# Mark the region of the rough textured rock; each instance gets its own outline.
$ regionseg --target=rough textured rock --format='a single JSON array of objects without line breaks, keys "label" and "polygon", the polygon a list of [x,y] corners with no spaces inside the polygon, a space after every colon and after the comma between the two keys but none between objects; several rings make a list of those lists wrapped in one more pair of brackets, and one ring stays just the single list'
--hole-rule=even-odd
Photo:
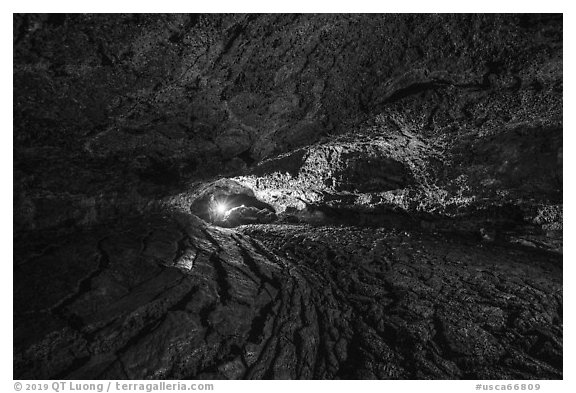
[{"label": "rough textured rock", "polygon": [[[537,148],[542,140],[547,140],[540,179],[546,178],[557,160],[562,126],[562,15],[92,15],[25,15],[14,16],[14,51],[15,203],[18,228],[25,229],[87,223],[142,210],[157,200],[184,191],[188,180],[235,172],[258,161],[345,133],[354,144],[359,123],[376,123],[368,133],[369,138],[400,133],[455,144],[454,168],[447,168],[451,180],[468,175],[470,184],[477,185],[477,177],[498,187],[500,170],[511,175],[522,162],[510,162],[510,168],[491,162],[487,169],[480,160],[473,168],[458,153],[471,146],[491,160],[501,160],[508,148],[530,157],[523,144]],[[561,199],[557,184],[538,183],[538,195]],[[395,181],[383,180],[381,191],[404,184]],[[514,146],[493,149],[496,144],[510,141]],[[375,158],[379,165],[393,165],[384,158]]]},{"label": "rough textured rock", "polygon": [[427,227],[430,221],[435,221],[434,229],[476,232],[489,227],[501,237],[531,239],[536,241],[535,246],[561,251],[562,219],[562,129],[521,126],[500,129],[485,135],[465,135],[450,143],[443,141],[444,137],[430,137],[404,132],[391,132],[378,120],[374,125],[361,127],[362,132],[297,150],[263,162],[247,174],[233,178],[253,190],[258,198],[271,204],[276,210],[306,221],[315,221],[317,217],[306,213],[311,208],[348,220],[352,211],[360,222],[383,226],[391,215],[402,214],[420,222],[420,227]]},{"label": "rough textured rock", "polygon": [[272,225],[240,227],[239,231],[211,227],[187,215],[155,215],[66,237],[48,237],[17,245],[14,269],[14,378],[104,378],[108,379],[187,378],[401,378],[541,379],[562,377],[562,272],[560,256],[459,238],[396,230]]},{"label": "rough textured rock", "polygon": [[562,15],[280,15],[181,15],[14,14],[14,377],[36,379],[152,379],[390,378],[563,379],[562,214],[563,76]]}]

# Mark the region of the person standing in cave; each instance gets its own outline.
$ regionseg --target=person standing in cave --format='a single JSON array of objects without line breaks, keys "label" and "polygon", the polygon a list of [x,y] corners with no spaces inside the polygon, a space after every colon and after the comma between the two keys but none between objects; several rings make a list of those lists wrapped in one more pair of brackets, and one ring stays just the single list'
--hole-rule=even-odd
[{"label": "person standing in cave", "polygon": [[217,208],[218,203],[214,195],[215,194],[211,194],[209,198],[208,205],[207,203],[210,222],[215,223],[220,220],[220,219]]}]

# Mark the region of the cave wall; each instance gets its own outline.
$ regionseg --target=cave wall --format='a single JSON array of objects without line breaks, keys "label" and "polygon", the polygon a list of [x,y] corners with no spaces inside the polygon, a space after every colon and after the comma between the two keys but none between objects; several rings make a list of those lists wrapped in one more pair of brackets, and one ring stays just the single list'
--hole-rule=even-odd
[{"label": "cave wall", "polygon": [[[307,146],[328,143],[338,138],[349,143],[401,135],[437,151],[426,165],[435,170],[425,176],[427,187],[457,194],[456,188],[474,187],[465,198],[511,188],[513,201],[529,194],[534,204],[557,205],[561,202],[561,183],[562,77],[562,15],[460,15],[358,14],[282,15],[278,14],[188,15],[23,14],[14,16],[14,131],[15,227],[20,230],[39,229],[59,225],[83,225],[155,206],[164,198],[187,193],[193,180],[209,179],[219,174],[242,175],[263,160]],[[405,183],[419,173],[396,166],[405,175],[392,186],[383,180],[382,186],[360,185],[370,192],[384,192],[394,188],[406,191]],[[539,157],[536,180],[526,183],[522,174],[532,174],[534,149]],[[429,205],[434,196],[423,202],[411,196],[410,203]],[[451,183],[467,178],[463,187]],[[359,162],[359,169],[372,164]]]}]

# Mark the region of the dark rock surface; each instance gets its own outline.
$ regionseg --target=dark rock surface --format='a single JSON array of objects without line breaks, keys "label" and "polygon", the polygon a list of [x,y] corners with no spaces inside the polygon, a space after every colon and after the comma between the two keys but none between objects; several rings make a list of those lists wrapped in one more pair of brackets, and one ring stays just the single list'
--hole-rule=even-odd
[{"label": "dark rock surface", "polygon": [[[189,190],[191,181],[226,173],[233,174],[266,158],[341,135],[352,145],[389,137],[407,144],[408,157],[392,157],[368,146],[370,159],[356,148],[340,150],[346,161],[358,169],[339,169],[340,189],[379,192],[407,189],[415,168],[405,168],[423,149],[441,153],[427,164],[428,153],[419,160],[429,168],[431,178],[417,181],[426,191],[405,197],[407,203],[421,204],[426,211],[454,198],[503,199],[528,201],[533,210],[561,204],[560,169],[562,116],[562,15],[273,15],[261,14],[239,15],[26,15],[14,16],[14,104],[15,208],[17,228],[25,230],[72,224],[83,225],[130,213],[141,213],[161,199]],[[388,174],[373,178],[363,168],[379,169]],[[358,170],[371,179],[361,184]],[[537,176],[526,182],[535,166]],[[470,164],[470,148],[477,153]],[[495,195],[501,189],[510,194]]]},{"label": "dark rock surface", "polygon": [[34,243],[20,243],[14,267],[15,343],[14,378],[105,378],[109,379],[186,378],[397,378],[545,379],[562,377],[562,257],[523,248],[479,243],[468,239],[394,230],[276,225],[245,226],[236,231],[209,226],[187,215],[157,215],[60,238],[35,239]]},{"label": "dark rock surface", "polygon": [[563,15],[394,15],[291,15],[271,14],[229,15],[14,14],[14,377],[36,379],[225,378],[562,379],[563,81]]}]

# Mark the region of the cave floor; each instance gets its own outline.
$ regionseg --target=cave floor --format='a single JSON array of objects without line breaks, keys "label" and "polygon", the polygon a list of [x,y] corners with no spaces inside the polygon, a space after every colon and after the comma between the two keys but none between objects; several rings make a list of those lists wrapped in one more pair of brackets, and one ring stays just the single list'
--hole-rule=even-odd
[{"label": "cave floor", "polygon": [[229,229],[215,228],[184,214],[153,214],[72,234],[41,234],[14,239],[14,378],[138,379],[155,378],[201,379],[220,378],[326,378],[449,379],[562,379],[562,256],[509,245],[482,242],[449,235],[373,228],[288,225],[252,225]]}]

